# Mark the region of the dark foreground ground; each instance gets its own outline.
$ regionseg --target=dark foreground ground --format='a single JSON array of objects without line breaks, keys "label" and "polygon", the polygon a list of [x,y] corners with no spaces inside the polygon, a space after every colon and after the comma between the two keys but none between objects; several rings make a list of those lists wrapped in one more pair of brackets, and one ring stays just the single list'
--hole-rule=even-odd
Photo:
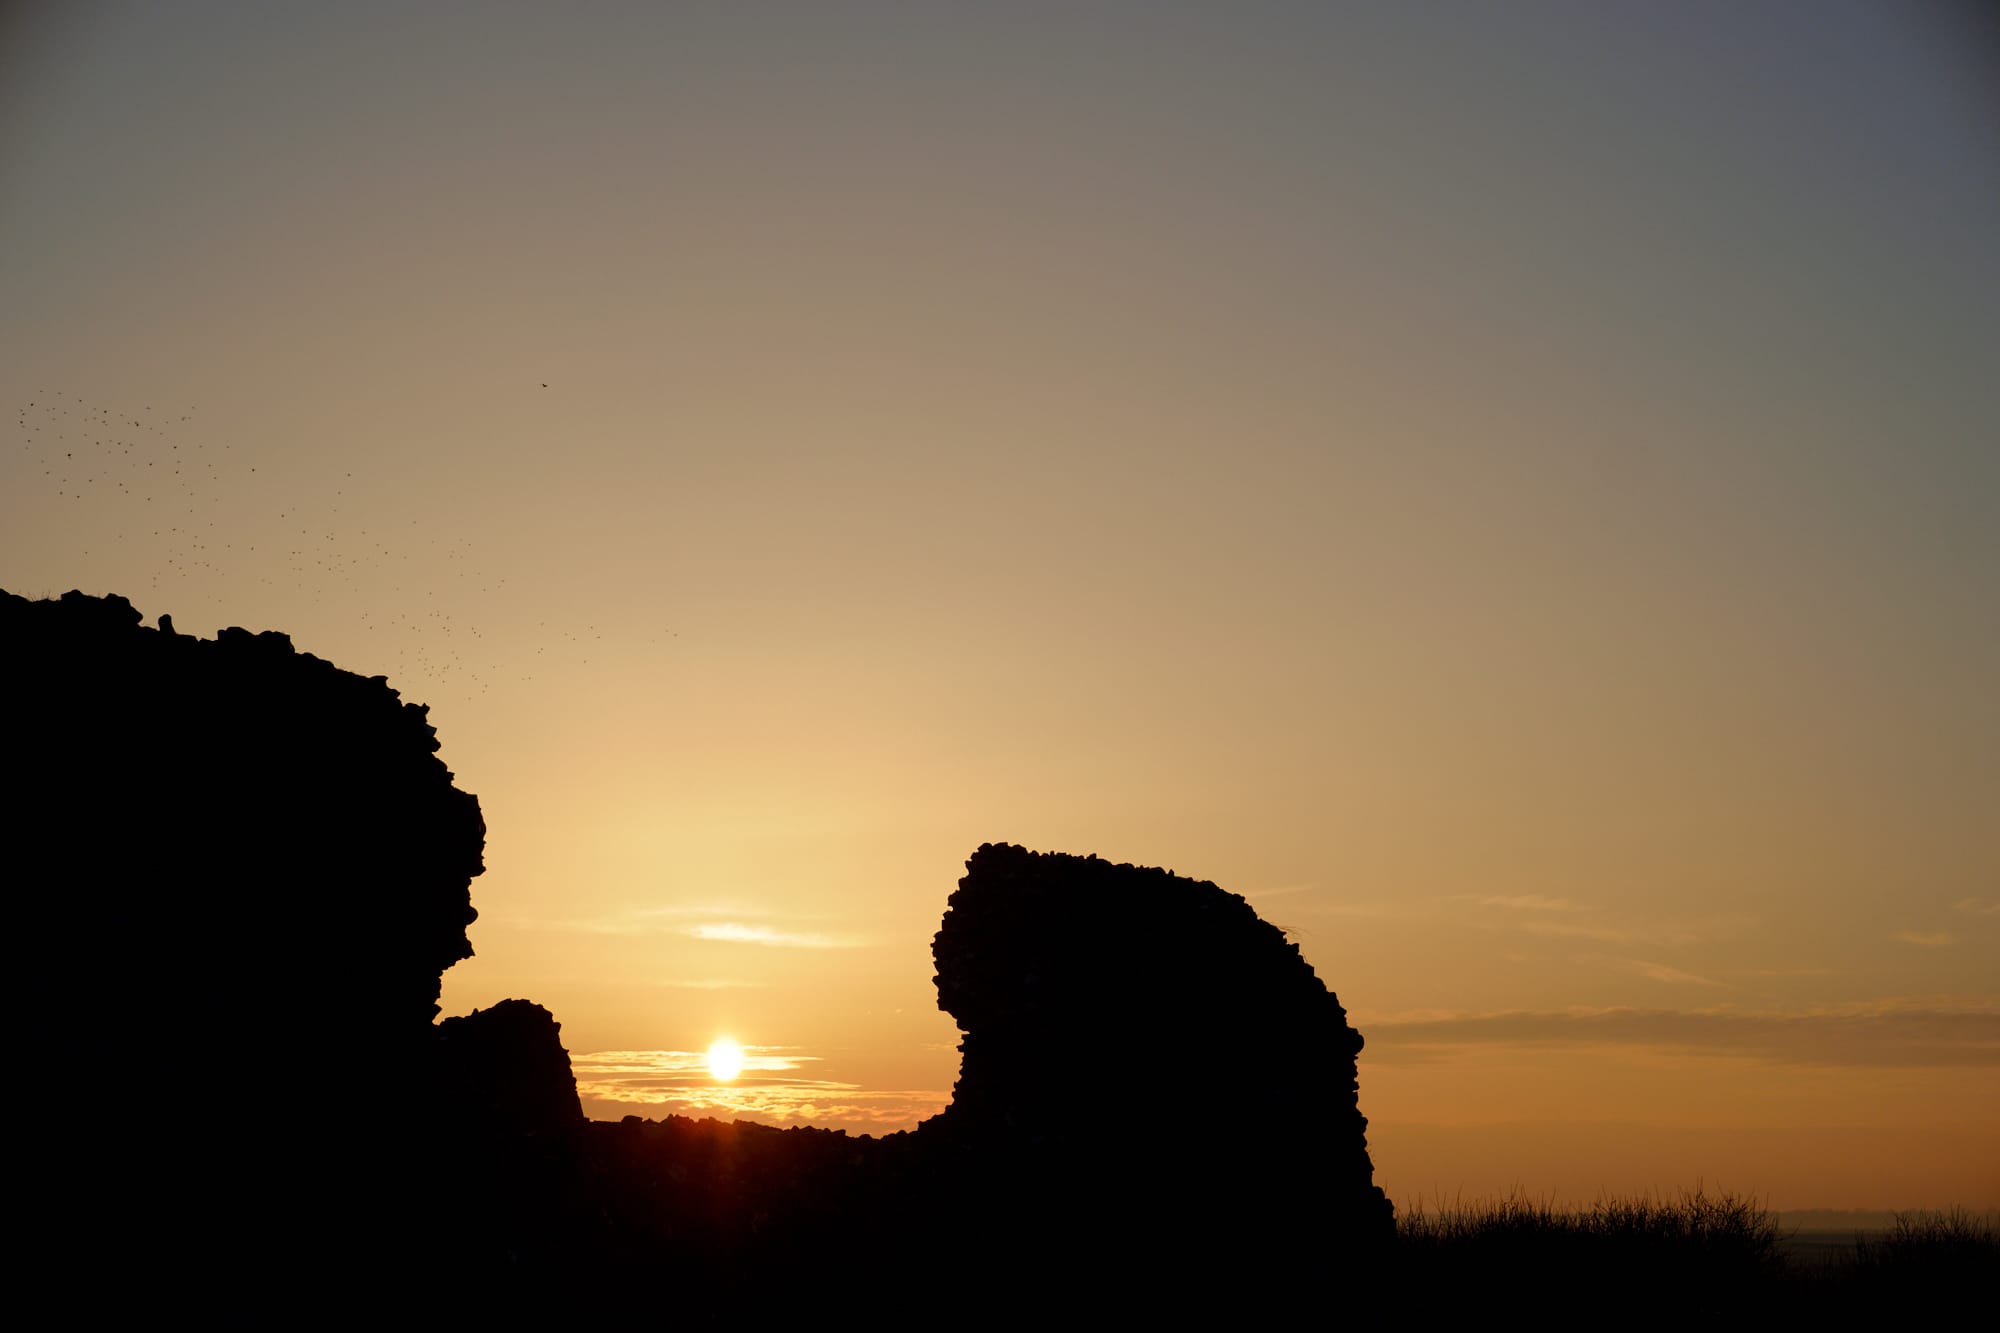
[{"label": "dark foreground ground", "polygon": [[1862,1319],[1906,1321],[1950,1317],[1988,1306],[2000,1285],[2000,1241],[1993,1218],[1960,1211],[1898,1214],[1891,1229],[1871,1234],[1792,1231],[1753,1201],[1696,1191],[1674,1200],[1609,1201],[1568,1211],[1521,1198],[1400,1216],[1389,1271],[1398,1287],[1420,1296],[1423,1315],[1460,1317],[1514,1310],[1562,1325],[1662,1326],[1690,1319],[1729,1325],[1812,1316],[1843,1326]]},{"label": "dark foreground ground", "polygon": [[[619,1305],[647,1323],[649,1293],[672,1292],[679,1315],[700,1320],[868,1312],[888,1326],[1014,1326],[1046,1322],[1289,1324],[1304,1316],[1329,1327],[1429,1326],[1504,1313],[1559,1327],[1659,1327],[1689,1321],[1726,1327],[1812,1316],[1843,1327],[1857,1320],[1927,1322],[1986,1304],[2000,1287],[2000,1246],[1992,1217],[1958,1213],[1900,1214],[1893,1229],[1869,1235],[1801,1234],[1749,1199],[1701,1193],[1563,1209],[1521,1198],[1399,1215],[1392,1235],[1376,1239],[1327,1230],[1305,1191],[1285,1215],[1250,1215],[1195,1190],[1169,1157],[1144,1179],[1105,1176],[1083,1155],[1050,1172],[1023,1158],[984,1172],[927,1129],[878,1141],[829,1131],[638,1117],[591,1124],[544,1166],[540,1187],[513,1193],[534,1171],[473,1169],[441,1192],[461,1202],[450,1269],[501,1311]],[[475,1198],[479,1179],[516,1182],[504,1195]]]},{"label": "dark foreground ground", "polygon": [[155,1172],[40,1220],[21,1285],[61,1300],[72,1314],[124,1323],[181,1311],[214,1326],[351,1326],[369,1318],[422,1325],[521,1327],[608,1321],[644,1328],[822,1319],[894,1328],[1214,1326],[1439,1327],[1464,1320],[1531,1319],[1538,1328],[1794,1325],[1806,1318],[1837,1326],[1924,1327],[1987,1307],[2000,1283],[1994,1218],[1958,1213],[1900,1215],[1891,1231],[1849,1238],[1792,1232],[1752,1201],[1693,1192],[1674,1201],[1612,1201],[1569,1211],[1522,1199],[1400,1214],[1391,1233],[1360,1235],[1330,1227],[1310,1190],[1289,1209],[1246,1210],[1241,1192],[1217,1193],[1164,1156],[1139,1175],[1073,1151],[1056,1160],[999,1159],[934,1127],[877,1140],[822,1130],[637,1117],[550,1133],[444,1137],[361,1180],[298,1176],[295,1152],[281,1153],[255,1217],[164,1186],[202,1186],[199,1156],[178,1176]]}]

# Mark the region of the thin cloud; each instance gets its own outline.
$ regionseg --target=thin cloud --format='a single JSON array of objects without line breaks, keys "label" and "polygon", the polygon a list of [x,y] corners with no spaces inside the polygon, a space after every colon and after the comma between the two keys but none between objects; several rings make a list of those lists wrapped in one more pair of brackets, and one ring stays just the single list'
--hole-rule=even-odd
[{"label": "thin cloud", "polygon": [[603,1051],[572,1056],[579,1096],[588,1110],[601,1110],[613,1115],[638,1114],[751,1119],[769,1123],[852,1127],[871,1132],[908,1128],[943,1109],[950,1096],[935,1090],[874,1090],[844,1081],[807,1077],[800,1071],[819,1060],[789,1047],[745,1046],[742,1076],[724,1084],[709,1076],[706,1053],[683,1051]]},{"label": "thin cloud", "polygon": [[[572,1068],[581,1079],[587,1070],[593,1077],[615,1077],[637,1080],[676,1080],[690,1077],[709,1078],[707,1052],[670,1050],[612,1050],[572,1056]],[[748,1074],[795,1071],[810,1063],[817,1063],[820,1057],[794,1054],[798,1048],[764,1045],[742,1047],[741,1067]]]},{"label": "thin cloud", "polygon": [[762,909],[719,909],[712,907],[671,906],[639,909],[591,917],[552,920],[515,917],[499,918],[497,923],[511,928],[625,937],[668,935],[702,940],[809,949],[835,949],[864,947],[863,939],[762,923],[811,920],[820,918]]},{"label": "thin cloud", "polygon": [[1941,948],[1952,944],[1955,938],[1947,931],[1923,932],[1906,930],[1896,932],[1891,938],[1897,941],[1922,948],[1931,949]]},{"label": "thin cloud", "polygon": [[2000,915],[2000,900],[1967,897],[1959,900],[1954,904],[1955,910],[1968,915],[1979,916],[1993,916]]},{"label": "thin cloud", "polygon": [[860,947],[863,942],[850,938],[782,930],[772,927],[733,921],[703,923],[684,928],[682,933],[694,939],[785,948],[812,949],[839,949]]},{"label": "thin cloud", "polygon": [[[1612,944],[1679,947],[1710,937],[1738,935],[1755,923],[1745,916],[1725,915],[1689,922],[1650,923],[1606,920],[1597,906],[1572,899],[1539,894],[1457,895],[1444,901],[1460,906],[1452,915],[1453,922],[1488,931],[1511,932],[1552,939],[1576,939]],[[1468,912],[1465,908],[1486,909]]]},{"label": "thin cloud", "polygon": [[1520,912],[1573,912],[1589,910],[1586,906],[1565,898],[1556,898],[1535,894],[1499,895],[1480,897],[1461,895],[1454,900],[1468,902],[1476,905]]},{"label": "thin cloud", "polygon": [[1355,902],[1351,903],[1304,904],[1290,910],[1312,915],[1325,915],[1380,919],[1412,917],[1424,915],[1421,910],[1414,910],[1405,904],[1377,902]]},{"label": "thin cloud", "polygon": [[1530,920],[1514,924],[1521,933],[1550,938],[1565,938],[1584,939],[1602,943],[1631,943],[1634,939],[1633,932],[1614,927],[1562,921]]},{"label": "thin cloud", "polygon": [[1686,984],[1721,987],[1724,983],[1663,964],[1639,959],[1619,960],[1632,971],[1650,979],[1670,984]]},{"label": "thin cloud", "polygon": [[709,917],[775,917],[787,915],[778,911],[735,903],[711,903],[706,905],[688,904],[663,905],[633,909],[621,915],[625,918],[638,920],[679,919],[698,916]]},{"label": "thin cloud", "polygon": [[682,933],[685,921],[698,918],[730,920],[747,919],[800,919],[792,914],[752,906],[710,903],[701,905],[678,904],[629,909],[588,917],[550,919],[513,916],[496,918],[498,923],[512,928],[621,936]]},{"label": "thin cloud", "polygon": [[1557,1012],[1512,1011],[1486,1014],[1384,1019],[1361,1026],[1367,1042],[1364,1059],[1387,1064],[1410,1063],[1446,1058],[1452,1050],[1471,1046],[1638,1047],[1749,1058],[1773,1064],[1836,1067],[1883,1067],[2000,1066],[2000,1007],[1914,1008],[1898,1000],[1794,1014],[1712,1009],[1693,1010],[1603,1009]]}]

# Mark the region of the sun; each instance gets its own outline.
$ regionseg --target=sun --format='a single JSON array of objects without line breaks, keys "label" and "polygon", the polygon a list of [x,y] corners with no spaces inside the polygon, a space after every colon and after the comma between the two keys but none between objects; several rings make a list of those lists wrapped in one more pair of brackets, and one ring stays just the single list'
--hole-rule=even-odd
[{"label": "sun", "polygon": [[733,1038],[719,1037],[712,1043],[707,1052],[708,1064],[712,1077],[719,1081],[732,1081],[738,1077],[743,1068],[743,1048]]}]

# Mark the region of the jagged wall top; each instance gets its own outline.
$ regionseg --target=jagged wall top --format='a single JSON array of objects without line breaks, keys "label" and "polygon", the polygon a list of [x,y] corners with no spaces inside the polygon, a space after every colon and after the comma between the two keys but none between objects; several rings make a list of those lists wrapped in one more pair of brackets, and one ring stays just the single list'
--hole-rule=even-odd
[{"label": "jagged wall top", "polygon": [[[476,798],[455,788],[424,705],[403,702],[382,676],[361,677],[294,648],[287,635],[225,628],[213,640],[148,628],[127,599],[74,593],[40,602],[0,592],[0,684],[13,715],[3,763],[18,797],[12,852],[20,908],[49,947],[29,968],[31,988],[46,992],[45,1020],[57,1028],[132,1025],[112,1011],[138,1003],[174,1005],[190,1030],[199,1022],[242,1039],[313,1043],[317,1053],[372,1064],[424,1034],[435,1013],[442,971],[470,953],[470,879],[483,871],[484,826]],[[188,1056],[161,1037],[157,1058],[182,1069]]]},{"label": "jagged wall top", "polygon": [[1291,1022],[1301,1014],[1317,1025],[1334,1024],[1353,1038],[1349,1057],[1361,1048],[1360,1036],[1345,1027],[1345,1012],[1282,931],[1261,919],[1244,897],[1162,869],[990,843],[974,852],[934,939],[939,1004],[969,1031],[988,1021],[1040,1025],[1076,1022],[1078,1001],[1111,990],[1143,989],[1147,1011],[1203,1015],[1265,1011],[1265,1020]]},{"label": "jagged wall top", "polygon": [[[960,1141],[995,1173],[977,1207],[1006,1215],[1030,1179],[1044,1190],[1069,1181],[1067,1207],[1094,1218],[1097,1197],[1125,1199],[1126,1226],[1144,1214],[1185,1243],[1309,1246],[1330,1235],[1387,1235],[1392,1210],[1374,1180],[1359,1106],[1356,1057],[1363,1044],[1340,1005],[1291,943],[1237,894],[1156,868],[986,843],[971,857],[933,943],[939,1003],[963,1029],[961,1070],[950,1107],[925,1128]],[[1074,1185],[1094,1180],[1098,1195]]]}]

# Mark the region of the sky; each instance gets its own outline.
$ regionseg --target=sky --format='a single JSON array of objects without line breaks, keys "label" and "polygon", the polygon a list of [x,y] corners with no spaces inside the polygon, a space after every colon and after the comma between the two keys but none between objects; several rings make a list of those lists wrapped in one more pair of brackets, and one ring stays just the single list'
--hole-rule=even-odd
[{"label": "sky", "polygon": [[[187,633],[264,628],[430,706],[446,759],[490,826],[471,958],[444,976],[446,1014],[523,996],[557,1015],[590,1115],[715,1114],[888,1133],[948,1101],[958,1031],[936,1008],[928,943],[968,855],[987,840],[1161,866],[1221,884],[1288,931],[1367,1037],[1360,1078],[1378,1179],[1400,1203],[1521,1191],[1573,1201],[1704,1184],[1795,1208],[2000,1207],[2000,246],[2000,24],[1950,3],[1227,4],[78,3],[0,10],[0,583],[21,594],[120,593]],[[1074,1091],[1078,1115],[1165,1114],[1226,1123],[1232,1081],[1282,1075],[1195,1050],[1180,1069],[1130,1068],[1102,1030],[1103,1081]],[[744,1077],[718,1084],[700,1055],[724,1034],[747,1048]]]}]

